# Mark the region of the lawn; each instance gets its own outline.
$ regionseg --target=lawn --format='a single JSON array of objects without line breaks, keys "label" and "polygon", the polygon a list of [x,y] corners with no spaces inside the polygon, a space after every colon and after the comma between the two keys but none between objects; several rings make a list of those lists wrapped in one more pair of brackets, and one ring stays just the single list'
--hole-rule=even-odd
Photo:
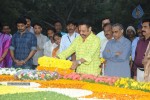
[{"label": "lawn", "polygon": [[0,95],[0,100],[78,100],[75,98],[73,98],[60,94],[53,92],[46,91],[42,92],[34,92],[26,93],[22,93],[8,94]]}]

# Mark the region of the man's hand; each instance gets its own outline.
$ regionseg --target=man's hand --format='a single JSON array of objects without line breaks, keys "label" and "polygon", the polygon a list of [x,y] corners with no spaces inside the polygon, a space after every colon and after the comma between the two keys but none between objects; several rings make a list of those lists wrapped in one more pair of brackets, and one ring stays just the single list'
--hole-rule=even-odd
[{"label": "man's hand", "polygon": [[75,70],[78,66],[79,64],[77,60],[75,62],[74,60],[70,69]]},{"label": "man's hand", "polygon": [[22,60],[20,61],[16,59],[14,61],[17,66],[21,66],[25,64],[25,61]]}]

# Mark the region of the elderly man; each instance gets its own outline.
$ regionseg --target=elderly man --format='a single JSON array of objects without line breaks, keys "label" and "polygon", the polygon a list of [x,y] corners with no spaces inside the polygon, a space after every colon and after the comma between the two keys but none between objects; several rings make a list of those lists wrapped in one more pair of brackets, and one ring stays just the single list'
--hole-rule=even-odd
[{"label": "elderly man", "polygon": [[110,76],[126,77],[130,77],[130,73],[129,58],[131,50],[131,42],[123,36],[123,30],[124,32],[122,25],[120,24],[114,24],[112,27],[113,35],[114,39],[109,41],[106,46],[104,51],[103,52],[103,56],[106,60],[106,62],[105,75]]},{"label": "elderly man", "polygon": [[57,56],[60,57],[58,58],[65,59],[71,55],[71,54],[76,53],[76,61],[73,61],[73,63],[71,67],[72,69],[76,69],[76,72],[79,73],[90,74],[95,75],[99,75],[100,73],[100,67],[99,69],[100,62],[99,58],[100,52],[99,53],[100,49],[100,41],[98,37],[95,37],[97,36],[93,34],[91,26],[88,21],[84,21],[79,24],[79,30],[80,36],[77,37],[69,47],[70,48],[68,48]]}]

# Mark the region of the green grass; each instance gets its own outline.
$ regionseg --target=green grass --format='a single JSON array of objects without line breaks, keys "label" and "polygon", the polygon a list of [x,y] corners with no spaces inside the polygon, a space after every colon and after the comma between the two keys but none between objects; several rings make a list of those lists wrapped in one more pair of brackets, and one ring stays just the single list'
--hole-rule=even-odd
[{"label": "green grass", "polygon": [[72,98],[64,95],[53,92],[48,92],[50,91],[44,92],[46,91],[42,92],[38,92],[26,93],[22,93],[10,94],[0,95],[0,100],[78,100],[76,98]]}]

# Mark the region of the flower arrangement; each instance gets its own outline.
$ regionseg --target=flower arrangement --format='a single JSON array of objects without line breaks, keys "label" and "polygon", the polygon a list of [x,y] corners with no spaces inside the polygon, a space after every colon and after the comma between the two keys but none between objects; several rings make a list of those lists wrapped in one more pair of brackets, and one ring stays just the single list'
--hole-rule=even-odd
[{"label": "flower arrangement", "polygon": [[0,75],[0,81],[14,81],[15,79],[13,75]]},{"label": "flower arrangement", "polygon": [[103,83],[107,84],[112,85],[119,79],[118,77],[114,77],[102,76],[96,76],[88,74],[82,74],[74,73],[70,73],[72,74],[64,75],[63,78],[65,79],[78,80],[87,81],[88,82],[99,83]]},{"label": "flower arrangement", "polygon": [[20,68],[16,68],[18,69],[12,68],[0,68],[0,75],[13,75],[17,73],[19,71],[23,69]]},{"label": "flower arrangement", "polygon": [[43,71],[39,71],[33,70],[26,69],[22,70],[16,73],[15,76],[17,79],[24,80],[47,80],[58,79],[60,77],[58,73],[56,72]]},{"label": "flower arrangement", "polygon": [[56,71],[62,76],[67,75],[73,72],[74,72],[74,70],[68,69],[57,68],[51,67],[47,67],[39,66],[35,69],[41,71]]},{"label": "flower arrangement", "polygon": [[114,85],[117,87],[126,88],[138,90],[146,91],[150,92],[150,83],[140,82],[138,82],[132,79],[128,78],[121,78],[117,80]]},{"label": "flower arrangement", "polygon": [[40,66],[47,67],[51,67],[65,69],[69,69],[71,67],[72,63],[71,61],[67,60],[65,60],[54,58],[43,56],[42,58],[41,56],[38,60],[39,67]]},{"label": "flower arrangement", "polygon": [[46,88],[50,87],[54,88],[58,87],[56,88],[74,88],[90,90],[94,93],[83,98],[87,98],[104,99],[121,100],[149,100],[148,98],[150,98],[150,97],[149,93],[141,91],[136,90],[132,90],[123,88],[120,88],[112,86],[105,85],[92,83],[82,81],[74,80],[59,79],[59,80],[42,81],[35,81],[41,84],[40,88]]},{"label": "flower arrangement", "polygon": [[[76,75],[76,76],[75,80],[68,80],[68,77],[67,79],[51,80],[46,80],[48,81],[42,80],[32,80],[34,82],[35,82],[39,83],[41,88],[46,88],[50,87],[57,88],[74,88],[90,90],[94,93],[85,97],[86,98],[90,98],[103,99],[107,99],[124,100],[142,100],[149,100],[150,96],[149,92],[140,91],[138,90],[134,90],[123,88],[121,88],[113,86],[104,85],[96,83],[91,83],[83,81],[76,80],[79,75],[82,80],[82,78],[81,76],[84,75],[83,79],[84,78],[85,80],[86,78],[89,79],[89,76],[91,80],[92,75],[89,75],[72,73],[72,76],[70,76],[70,78],[74,76]],[[124,84],[129,82],[129,79],[128,82],[124,82],[127,81],[124,77],[123,79],[121,78],[119,78],[115,83],[119,82]],[[17,80],[18,81],[22,81],[26,82],[26,81],[30,82],[31,80]],[[100,77],[101,78],[103,79],[103,77],[97,76],[97,77],[92,79],[96,79],[95,80]],[[0,75],[0,79],[1,81],[1,76],[9,76],[7,75]],[[138,86],[138,85],[134,83],[132,86]],[[10,81],[9,79],[5,77],[5,78],[3,79],[8,79],[9,82]],[[145,87],[149,85],[147,83],[147,85]],[[121,79],[123,80],[120,82]],[[65,75],[68,76],[70,75]],[[111,76],[110,78],[112,78]],[[8,80],[4,80],[6,81]],[[149,88],[148,86],[147,88]]]}]

